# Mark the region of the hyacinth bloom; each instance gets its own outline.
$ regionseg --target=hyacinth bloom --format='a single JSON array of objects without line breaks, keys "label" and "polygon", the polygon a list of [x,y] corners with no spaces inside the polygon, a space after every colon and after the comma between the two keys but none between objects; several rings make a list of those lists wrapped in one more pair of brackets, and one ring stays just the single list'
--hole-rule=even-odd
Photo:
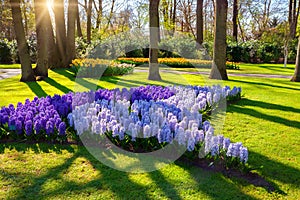
[{"label": "hyacinth bloom", "polygon": [[59,135],[65,135],[66,130],[66,126],[65,122],[60,122],[58,128]]},{"label": "hyacinth bloom", "polygon": [[174,140],[179,144],[185,146],[188,151],[194,151],[196,145],[204,143],[206,153],[214,156],[220,153],[222,149],[226,152],[227,156],[238,157],[242,162],[246,162],[248,158],[248,150],[239,143],[230,143],[229,139],[222,136],[215,136],[214,130],[209,121],[203,121],[202,112],[206,111],[211,109],[222,101],[230,97],[240,96],[241,88],[234,87],[232,90],[228,87],[214,86],[170,86],[166,87],[149,85],[127,89],[101,89],[94,91],[75,93],[68,93],[62,96],[58,95],[50,96],[39,98],[35,97],[31,102],[28,98],[23,105],[20,101],[15,108],[13,104],[0,109],[0,126],[7,124],[10,130],[20,134],[25,133],[25,135],[46,133],[48,135],[54,135],[54,133],[59,133],[56,135],[65,135],[68,127],[73,127],[79,135],[90,132],[93,134],[109,134],[121,140],[127,135],[131,136],[131,141],[136,141],[136,138],[141,136],[146,139],[150,137],[156,138],[158,143],[170,143]]}]

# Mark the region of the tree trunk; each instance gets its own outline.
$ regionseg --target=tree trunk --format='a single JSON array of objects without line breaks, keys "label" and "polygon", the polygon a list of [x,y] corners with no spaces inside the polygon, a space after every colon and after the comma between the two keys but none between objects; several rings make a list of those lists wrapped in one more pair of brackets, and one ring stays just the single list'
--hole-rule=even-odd
[{"label": "tree trunk", "polygon": [[233,40],[237,42],[238,40],[238,25],[237,21],[238,13],[238,0],[234,0],[233,3],[233,14],[232,18],[233,28]]},{"label": "tree trunk", "polygon": [[87,42],[90,43],[91,43],[91,18],[92,6],[92,2],[94,1],[90,0],[88,2],[87,17]]},{"label": "tree trunk", "polygon": [[75,7],[76,11],[76,20],[77,32],[77,36],[82,38],[83,36],[81,26],[80,19],[79,10],[78,6],[79,8],[78,1],[79,0],[76,0],[75,4],[76,8]]},{"label": "tree trunk", "polygon": [[75,23],[76,13],[76,9],[77,3],[76,5],[77,0],[69,0],[68,7],[68,15],[67,34],[67,38],[66,45],[67,43],[66,53],[67,57],[66,61],[66,65],[69,65],[75,57]]},{"label": "tree trunk", "polygon": [[203,41],[203,0],[197,0],[197,4],[196,13],[197,18],[196,23],[197,23],[196,27],[197,26],[196,30],[198,31],[196,31],[197,37],[196,35],[196,40],[199,45],[202,45]]},{"label": "tree trunk", "polygon": [[58,52],[57,47],[55,42],[54,31],[53,33],[53,28],[50,16],[49,11],[45,11],[43,15],[44,15],[44,18],[43,23],[45,23],[46,24],[48,41],[48,68],[54,68],[59,67],[60,63],[58,56]]},{"label": "tree trunk", "polygon": [[65,54],[66,56],[66,29],[65,25],[64,6],[64,0],[54,0],[54,13],[55,17],[56,33],[56,44],[58,52],[58,57],[59,63],[57,67],[65,67],[66,59]]},{"label": "tree trunk", "polygon": [[214,27],[215,31],[214,36],[214,46],[213,59],[212,68],[210,74],[210,78],[213,79],[217,79],[228,80],[228,78],[226,68],[226,30],[227,12],[228,4],[227,0],[217,0],[215,6],[216,9],[215,14],[215,23]]},{"label": "tree trunk", "polygon": [[300,37],[299,35],[299,40],[297,49],[297,53],[296,62],[295,71],[293,77],[292,77],[291,81],[296,82],[300,82]]},{"label": "tree trunk", "polygon": [[37,41],[37,65],[34,71],[36,76],[48,77],[48,51],[47,53],[48,47],[48,42],[47,25],[45,22],[45,18],[46,14],[44,13],[48,12],[48,8],[44,5],[46,5],[46,0],[35,0],[34,2],[35,16],[36,25]]},{"label": "tree trunk", "polygon": [[100,29],[100,26],[102,18],[103,9],[102,4],[103,4],[102,0],[98,0],[98,7],[99,5],[97,15],[96,25],[96,29]]},{"label": "tree trunk", "polygon": [[175,34],[176,28],[176,16],[177,4],[177,0],[174,0],[173,4],[173,8],[172,21],[172,30],[171,35],[173,36]]},{"label": "tree trunk", "polygon": [[299,12],[299,7],[300,1],[298,1],[298,7],[296,10],[297,4],[297,0],[289,0],[289,9],[288,18],[290,33],[290,37],[291,39],[295,39],[296,35],[297,24],[298,20]]},{"label": "tree trunk", "polygon": [[24,18],[24,22],[25,34],[25,38],[29,36],[28,25],[27,11],[25,10],[27,10],[27,6],[26,4],[30,2],[25,2],[24,0],[22,1],[21,1],[23,5],[22,7],[23,9],[22,8]]},{"label": "tree trunk", "polygon": [[24,28],[22,21],[22,18],[20,6],[20,1],[18,0],[10,0],[12,12],[13,24],[15,30],[17,43],[19,54],[21,65],[21,73],[22,71],[21,79],[20,81],[24,82],[31,81],[35,81],[34,73],[31,65],[30,56],[28,50],[28,46],[26,42]]},{"label": "tree trunk", "polygon": [[150,26],[150,40],[149,59],[149,72],[148,79],[151,80],[161,80],[161,77],[159,73],[158,56],[158,51],[159,31],[159,14],[158,10],[159,4],[159,0],[150,0],[149,8]]}]

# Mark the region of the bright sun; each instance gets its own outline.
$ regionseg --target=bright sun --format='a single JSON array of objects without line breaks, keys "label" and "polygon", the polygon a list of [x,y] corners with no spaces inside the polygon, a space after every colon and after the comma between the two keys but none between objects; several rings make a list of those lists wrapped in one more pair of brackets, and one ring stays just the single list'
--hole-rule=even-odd
[{"label": "bright sun", "polygon": [[47,0],[47,6],[49,11],[51,11],[53,6],[53,0]]}]

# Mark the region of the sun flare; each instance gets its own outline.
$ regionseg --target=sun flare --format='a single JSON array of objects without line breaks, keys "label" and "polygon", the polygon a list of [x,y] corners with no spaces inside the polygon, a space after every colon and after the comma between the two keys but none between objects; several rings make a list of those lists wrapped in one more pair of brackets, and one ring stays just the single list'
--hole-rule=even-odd
[{"label": "sun flare", "polygon": [[51,11],[53,7],[53,0],[47,0],[47,7],[49,11]]}]

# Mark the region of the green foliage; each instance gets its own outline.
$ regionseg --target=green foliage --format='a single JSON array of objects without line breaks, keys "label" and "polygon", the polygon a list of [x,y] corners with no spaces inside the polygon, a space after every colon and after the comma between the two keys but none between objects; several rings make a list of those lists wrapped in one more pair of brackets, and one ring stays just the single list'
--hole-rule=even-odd
[{"label": "green foliage", "polygon": [[280,46],[278,43],[274,42],[273,43],[261,41],[253,40],[238,44],[235,42],[228,42],[227,51],[227,59],[230,61],[236,62],[257,63],[275,63],[279,62],[279,59],[284,57],[283,52],[283,46]]},{"label": "green foliage", "polygon": [[89,45],[88,44],[86,41],[86,39],[81,37],[76,37],[75,41],[76,57],[77,58],[84,58],[86,56],[86,52],[88,48]]},{"label": "green foliage", "polygon": [[0,63],[3,64],[10,64],[12,61],[12,57],[10,49],[9,41],[6,39],[2,39],[4,40],[0,40]]},{"label": "green foliage", "polygon": [[[9,41],[5,39],[4,40],[0,40],[0,63],[6,64],[11,63],[20,63],[19,57],[18,54],[18,49],[16,40]],[[37,35],[33,34],[27,39],[27,41],[29,52],[30,58],[32,63],[36,63],[37,57],[37,45],[36,36]]]},{"label": "green foliage", "polygon": [[238,44],[234,43],[232,45],[228,45],[227,48],[227,57],[228,61],[237,62],[241,62],[242,50],[243,49],[240,45],[239,47]]},{"label": "green foliage", "polygon": [[278,58],[283,57],[282,50],[280,46],[276,43],[261,43],[258,48],[257,51],[257,55],[259,60],[265,63],[275,62],[275,63],[280,59]]}]

